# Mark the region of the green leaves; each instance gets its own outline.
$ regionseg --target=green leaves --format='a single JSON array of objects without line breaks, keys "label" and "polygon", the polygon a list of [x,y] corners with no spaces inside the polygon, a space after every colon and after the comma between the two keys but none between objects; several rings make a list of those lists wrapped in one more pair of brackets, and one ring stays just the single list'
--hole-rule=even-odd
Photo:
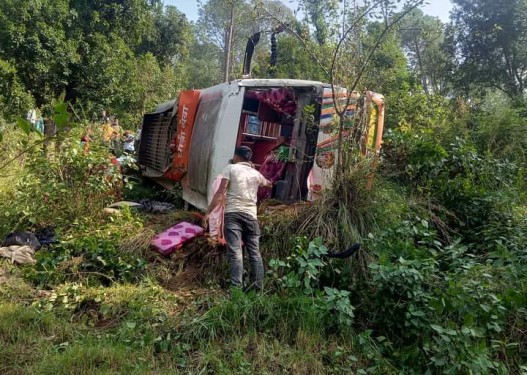
[{"label": "green leaves", "polygon": [[[355,308],[351,304],[350,298],[351,292],[346,290],[342,290],[322,285],[320,279],[328,264],[322,257],[328,253],[327,248],[322,244],[322,240],[318,238],[314,241],[308,243],[306,248],[307,238],[297,238],[293,256],[287,258],[287,261],[272,259],[269,263],[271,270],[270,274],[274,277],[274,280],[282,290],[292,297],[302,295],[311,297],[319,310],[329,317],[332,322],[336,319],[339,325],[347,327],[351,325],[353,321]],[[279,275],[286,273],[283,277]]]},{"label": "green leaves", "polygon": [[[507,332],[508,321],[518,319],[525,321],[524,314],[511,288],[520,290],[524,289],[524,266],[513,260],[514,266],[506,268],[501,264],[490,265],[488,260],[483,256],[476,257],[472,252],[476,250],[476,245],[466,246],[460,238],[447,246],[437,241],[438,236],[433,221],[416,216],[410,220],[397,224],[392,228],[387,229],[373,238],[375,251],[379,259],[369,265],[372,277],[368,285],[375,294],[364,299],[370,301],[366,309],[356,314],[365,314],[373,327],[401,350],[388,350],[388,354],[400,367],[411,368],[420,373],[463,373],[468,372],[485,373],[504,365],[495,359],[503,349],[515,360],[506,361],[512,368],[521,355],[516,348],[516,339],[511,338]],[[505,343],[494,347],[490,342],[497,339]],[[372,317],[370,311],[376,311]]]},{"label": "green leaves", "polygon": [[330,311],[335,311],[338,318],[339,323],[345,326],[351,326],[354,317],[355,317],[354,313],[355,307],[352,306],[349,299],[351,292],[344,290],[333,289],[335,288],[324,287],[326,306]]},{"label": "green leaves", "polygon": [[460,72],[462,87],[478,96],[477,89],[493,87],[503,91],[520,105],[525,105],[525,71],[527,67],[527,48],[525,42],[527,35],[527,8],[525,0],[511,0],[499,3],[489,0],[453,0],[455,5],[452,15],[456,32],[455,39],[459,50],[464,58],[461,63]]},{"label": "green leaves", "polygon": [[53,110],[53,121],[57,127],[57,129],[61,131],[65,129],[70,123],[71,115],[68,111],[68,103],[64,102],[64,94],[59,99],[53,100],[52,104]]},{"label": "green leaves", "polygon": [[29,135],[33,130],[32,126],[30,122],[20,117],[16,117],[16,122],[19,128],[27,135]]},{"label": "green leaves", "polygon": [[[53,109],[45,108],[53,98],[65,91],[66,95],[63,101],[81,103],[88,118],[103,108],[125,120],[137,122],[140,116],[154,105],[173,97],[177,89],[182,87],[186,80],[184,64],[191,41],[191,27],[185,16],[174,7],[161,7],[159,3],[146,0],[120,1],[94,1],[87,3],[80,1],[58,0],[27,1],[19,5],[15,0],[4,0],[0,4],[0,113],[10,117],[14,113],[18,114],[36,106],[42,108],[46,117],[53,119],[59,131],[67,127],[70,120],[64,107]],[[153,56],[153,63],[160,73],[150,76],[142,60],[144,55]],[[143,97],[137,98],[139,90],[144,91]],[[147,77],[151,77],[150,82],[143,82]]]}]

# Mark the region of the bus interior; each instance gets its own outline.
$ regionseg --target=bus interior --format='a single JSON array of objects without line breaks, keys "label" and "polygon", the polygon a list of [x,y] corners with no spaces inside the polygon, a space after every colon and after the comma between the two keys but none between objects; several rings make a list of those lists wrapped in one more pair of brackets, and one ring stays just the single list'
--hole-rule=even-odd
[{"label": "bus interior", "polygon": [[[236,146],[247,146],[253,150],[253,166],[259,170],[269,179],[262,167],[266,162],[266,158],[275,150],[282,149],[280,162],[284,163],[283,172],[273,188],[270,198],[274,198],[282,201],[291,201],[305,198],[307,191],[307,175],[312,165],[316,149],[316,141],[317,131],[310,132],[305,130],[309,127],[301,116],[304,106],[309,105],[317,106],[320,102],[317,90],[313,87],[266,87],[262,88],[252,87],[246,89],[243,102],[238,131]],[[314,124],[320,119],[313,119]]]}]

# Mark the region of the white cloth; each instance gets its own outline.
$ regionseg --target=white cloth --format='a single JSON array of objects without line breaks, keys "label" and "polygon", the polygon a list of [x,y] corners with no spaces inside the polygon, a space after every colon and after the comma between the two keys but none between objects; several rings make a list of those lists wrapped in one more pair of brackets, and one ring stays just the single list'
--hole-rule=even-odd
[{"label": "white cloth", "polygon": [[135,164],[136,160],[131,156],[124,154],[123,155],[116,159],[119,165],[133,166]]},{"label": "white cloth", "polygon": [[134,152],[135,149],[134,144],[134,137],[130,135],[131,136],[126,137],[124,141],[123,146],[124,151]]},{"label": "white cloth", "polygon": [[27,115],[27,119],[31,124],[35,125],[37,120],[37,111],[34,109],[32,109],[28,111]]},{"label": "white cloth", "polygon": [[14,245],[7,247],[0,247],[0,257],[9,258],[13,263],[24,264],[35,264],[36,262],[35,257],[34,259],[35,250],[28,246],[18,246]]},{"label": "white cloth", "polygon": [[229,180],[229,184],[227,189],[225,207],[225,213],[238,212],[246,213],[257,219],[257,194],[259,186],[264,186],[267,182],[266,178],[252,167],[250,163],[240,162],[242,163],[231,164],[226,167],[221,174],[223,178]]}]

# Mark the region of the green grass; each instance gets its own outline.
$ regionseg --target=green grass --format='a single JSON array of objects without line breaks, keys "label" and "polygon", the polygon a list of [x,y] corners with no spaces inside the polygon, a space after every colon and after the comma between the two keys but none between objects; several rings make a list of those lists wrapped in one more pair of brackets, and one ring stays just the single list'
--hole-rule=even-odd
[{"label": "green grass", "polygon": [[[324,334],[324,328],[306,299],[300,300],[287,300],[274,296],[236,295],[231,300],[224,297],[198,297],[191,301],[150,283],[138,285],[117,285],[106,288],[62,286],[42,297],[34,297],[32,304],[12,303],[0,297],[0,373],[5,374],[158,374],[201,374],[205,373],[224,374],[337,374],[350,371],[361,366],[360,348],[353,347],[350,340],[343,337]],[[79,295],[77,305],[69,306],[63,297],[69,293],[70,300]]]},{"label": "green grass", "polygon": [[52,314],[48,313],[41,313],[33,308],[17,304],[2,302],[0,305],[0,320],[2,323],[0,326],[0,373],[4,374],[13,373],[25,373],[25,371],[33,363],[38,362],[45,352],[58,344],[69,340],[73,332],[71,325],[65,325]]},{"label": "green grass", "polygon": [[262,296],[251,294],[247,295],[241,292],[235,292],[231,298],[213,306],[202,316],[192,322],[192,335],[196,341],[245,335],[251,332],[255,331],[269,335],[285,342],[296,337],[299,332],[307,332],[313,335],[322,335],[327,325],[323,315],[314,304],[312,299],[304,296],[290,297],[284,297],[276,295]]},{"label": "green grass", "polygon": [[139,351],[135,349],[131,349],[123,344],[105,343],[84,341],[75,344],[57,352],[52,352],[42,358],[41,362],[33,367],[35,373],[44,375],[69,374],[91,374],[95,375],[104,374],[143,374],[149,370],[149,353],[145,350]]}]

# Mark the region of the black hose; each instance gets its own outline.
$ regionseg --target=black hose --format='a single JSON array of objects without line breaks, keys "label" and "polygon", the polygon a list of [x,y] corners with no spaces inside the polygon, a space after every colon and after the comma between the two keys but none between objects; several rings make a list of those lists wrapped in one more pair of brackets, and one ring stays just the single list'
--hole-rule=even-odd
[{"label": "black hose", "polygon": [[329,253],[324,256],[328,258],[333,258],[344,259],[349,257],[356,253],[360,248],[362,244],[357,243],[353,245],[353,246],[346,250],[342,252],[338,253]]}]

